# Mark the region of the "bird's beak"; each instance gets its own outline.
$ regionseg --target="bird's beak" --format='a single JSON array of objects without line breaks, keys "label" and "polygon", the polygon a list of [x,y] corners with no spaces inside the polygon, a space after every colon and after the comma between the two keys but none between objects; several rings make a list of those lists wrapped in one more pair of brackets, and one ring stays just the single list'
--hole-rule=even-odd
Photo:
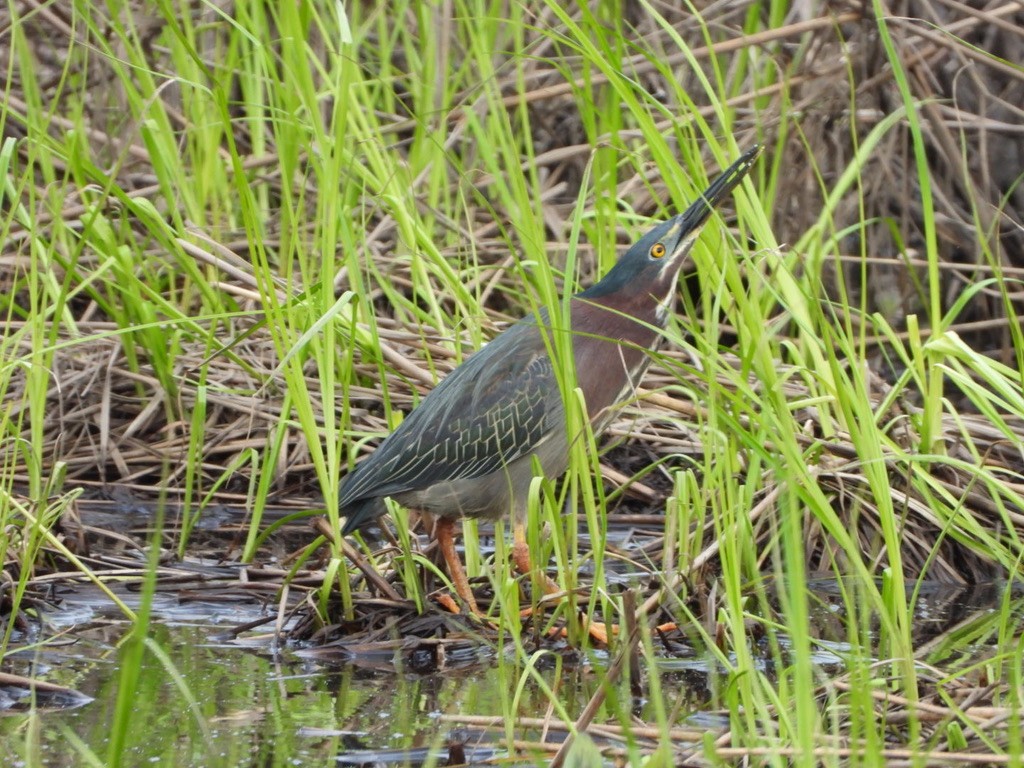
[{"label": "bird's beak", "polygon": [[663,240],[670,258],[684,252],[688,251],[715,208],[744,178],[751,169],[763,150],[763,145],[756,145],[748,150],[711,184],[706,191],[683,212],[670,221],[671,225]]}]

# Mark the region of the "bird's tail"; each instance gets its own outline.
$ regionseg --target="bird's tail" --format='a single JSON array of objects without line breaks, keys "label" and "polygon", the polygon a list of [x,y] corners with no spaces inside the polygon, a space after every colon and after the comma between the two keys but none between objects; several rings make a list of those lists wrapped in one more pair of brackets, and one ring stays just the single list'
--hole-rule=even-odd
[{"label": "bird's tail", "polygon": [[341,532],[342,536],[348,535],[366,526],[384,514],[386,509],[382,499],[378,497],[372,497],[368,499],[359,500],[341,509],[341,514],[346,518]]}]

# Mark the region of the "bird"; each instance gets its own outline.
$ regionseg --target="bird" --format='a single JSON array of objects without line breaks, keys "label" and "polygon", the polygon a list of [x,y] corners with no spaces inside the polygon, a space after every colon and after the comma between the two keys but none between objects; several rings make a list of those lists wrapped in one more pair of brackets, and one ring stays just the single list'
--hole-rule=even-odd
[{"label": "bird", "polygon": [[[434,519],[434,534],[457,594],[472,613],[481,615],[454,545],[455,525],[462,518],[497,519],[511,513],[514,521],[513,563],[522,574],[531,572],[525,533],[527,498],[537,460],[544,476],[555,479],[567,470],[570,438],[567,432],[565,409],[550,352],[550,334],[555,328],[547,309],[542,308],[511,325],[445,377],[380,445],[345,477],[339,489],[339,515],[345,519],[341,532],[344,537],[370,524],[386,512],[385,498]],[[569,315],[577,387],[582,391],[594,435],[600,434],[641,381],[672,311],[678,277],[693,246],[716,206],[746,177],[763,149],[757,145],[745,152],[682,213],[654,226],[630,247],[601,280],[570,298]]]}]

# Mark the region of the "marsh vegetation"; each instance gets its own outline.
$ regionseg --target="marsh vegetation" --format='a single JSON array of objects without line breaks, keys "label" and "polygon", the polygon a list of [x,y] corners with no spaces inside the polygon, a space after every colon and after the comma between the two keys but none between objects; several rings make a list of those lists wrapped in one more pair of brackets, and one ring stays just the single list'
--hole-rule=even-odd
[{"label": "marsh vegetation", "polygon": [[[942,2],[665,4],[644,2],[96,4],[9,2],[0,29],[5,96],[0,106],[0,310],[2,618],[7,750],[25,765],[290,764],[469,762],[830,765],[1022,763],[1021,559],[1024,554],[1024,344],[1019,317],[1024,269],[1023,12],[1019,4]],[[566,477],[536,482],[530,513],[530,548],[570,599],[556,604],[508,566],[508,526],[465,523],[464,554],[487,623],[443,612],[436,599],[451,590],[416,516],[396,507],[378,532],[339,539],[338,482],[447,373],[514,319],[594,282],[649,223],[680,211],[717,172],[755,142],[767,147],[759,165],[704,231],[654,366],[600,441],[575,440]],[[580,614],[621,627],[605,649],[590,647]]]}]

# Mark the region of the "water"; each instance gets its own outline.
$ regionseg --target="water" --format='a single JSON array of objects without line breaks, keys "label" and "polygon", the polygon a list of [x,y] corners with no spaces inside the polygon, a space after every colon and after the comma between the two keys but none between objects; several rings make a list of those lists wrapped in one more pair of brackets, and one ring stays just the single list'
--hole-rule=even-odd
[{"label": "water", "polygon": [[[270,624],[238,639],[227,629],[276,614],[276,609],[257,595],[226,591],[217,599],[198,599],[178,589],[157,593],[149,642],[137,680],[132,683],[132,727],[126,737],[125,766],[301,766],[446,764],[451,761],[529,764],[550,759],[550,753],[508,755],[504,721],[511,712],[517,715],[512,735],[521,742],[560,741],[558,707],[574,719],[599,688],[609,656],[600,652],[585,656],[557,644],[529,667],[507,647],[460,644],[417,660],[425,642],[396,639],[394,646],[365,653],[329,653],[276,641]],[[7,765],[75,766],[106,762],[112,716],[120,687],[125,684],[119,663],[131,628],[91,586],[65,594],[60,607],[47,611],[48,642],[26,648],[8,659],[7,671],[62,685],[87,698],[48,698],[41,693],[34,712],[28,698],[10,701],[9,717],[0,719],[0,737]],[[920,647],[944,663],[990,652],[991,633],[978,632],[978,642],[942,645],[965,627],[981,626],[1006,595],[1006,584],[992,584],[958,590],[947,585],[925,585],[916,610]],[[657,659],[661,691],[683,740],[728,726],[720,696],[727,676],[719,663],[680,644]],[[815,605],[816,663],[827,674],[840,674],[855,652],[846,642],[837,582],[825,580],[810,584]],[[596,720],[615,724],[617,711],[647,723],[657,720],[658,708],[642,694],[632,695],[625,676]],[[764,652],[765,672],[771,674],[769,653]],[[135,594],[123,588],[119,593],[129,601]]]}]

